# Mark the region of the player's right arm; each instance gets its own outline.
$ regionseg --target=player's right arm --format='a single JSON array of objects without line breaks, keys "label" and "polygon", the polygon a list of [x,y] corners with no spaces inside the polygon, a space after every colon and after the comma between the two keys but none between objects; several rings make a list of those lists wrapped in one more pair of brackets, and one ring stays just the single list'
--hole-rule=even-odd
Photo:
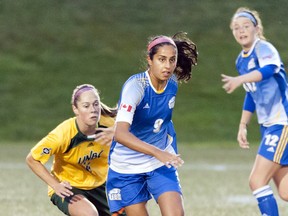
[{"label": "player's right arm", "polygon": [[247,137],[247,126],[250,121],[251,118],[253,114],[252,112],[245,110],[243,110],[242,113],[241,119],[239,124],[239,128],[237,138],[238,143],[241,148],[248,149],[249,147],[249,143]]},{"label": "player's right arm", "polygon": [[249,143],[247,139],[247,126],[249,123],[251,119],[254,112],[255,112],[256,106],[254,101],[250,93],[248,92],[246,92],[246,93],[243,105],[243,109],[240,122],[239,125],[239,127],[237,139],[238,142],[240,147],[245,149],[249,148]]},{"label": "player's right arm", "polygon": [[172,166],[177,167],[182,166],[183,162],[179,155],[172,154],[166,151],[164,151],[151,144],[144,142],[130,132],[129,128],[132,123],[133,119],[134,113],[138,104],[139,104],[143,97],[144,93],[144,89],[142,85],[140,85],[136,79],[132,80],[126,83],[122,91],[121,100],[120,106],[118,112],[116,119],[116,125],[114,138],[116,141],[129,148],[142,153],[153,156],[163,163],[168,167]]},{"label": "player's right arm", "polygon": [[114,139],[118,142],[127,147],[134,150],[145,154],[150,155],[156,158],[163,163],[169,168],[172,166],[176,167],[176,168],[181,166],[181,165],[185,162],[181,159],[179,154],[173,154],[166,151],[160,149],[155,146],[145,142],[139,139],[129,131],[130,125],[128,122],[117,122],[116,127]]},{"label": "player's right arm", "polygon": [[234,76],[236,77],[230,76],[228,76],[224,74],[221,74],[222,78],[222,82],[225,84],[221,87],[229,94],[231,94],[236,89],[244,83],[248,83],[261,81],[262,79],[262,74],[260,71],[256,70],[253,71],[244,75]]},{"label": "player's right arm", "polygon": [[69,196],[73,195],[73,192],[71,190],[72,188],[69,182],[60,182],[52,175],[50,173],[44,165],[39,161],[34,159],[31,153],[31,152],[27,155],[26,160],[26,162],[27,164],[34,173],[46,183],[54,189],[55,193],[61,197],[62,198],[66,198],[64,197]]}]

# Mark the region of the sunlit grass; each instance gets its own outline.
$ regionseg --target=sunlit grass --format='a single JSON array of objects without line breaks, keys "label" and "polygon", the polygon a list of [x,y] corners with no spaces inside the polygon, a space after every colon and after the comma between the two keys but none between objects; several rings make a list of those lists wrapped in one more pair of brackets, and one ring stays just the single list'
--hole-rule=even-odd
[{"label": "sunlit grass", "polygon": [[[249,150],[242,150],[232,143],[230,148],[219,143],[215,143],[212,147],[205,144],[198,143],[197,145],[179,145],[179,150],[186,163],[179,170],[179,174],[183,190],[186,215],[189,216],[259,216],[257,204],[250,191],[248,185],[248,177],[255,156],[256,148],[253,147]],[[2,143],[0,155],[1,178],[0,185],[0,212],[10,216],[57,216],[63,215],[49,200],[47,193],[47,186],[29,170],[25,163],[25,157],[29,150],[33,144],[22,143],[18,145]],[[151,216],[160,216],[160,211],[154,200],[151,200],[148,205]],[[286,203],[280,200],[276,194],[280,208],[281,215],[288,215],[288,210]]]}]

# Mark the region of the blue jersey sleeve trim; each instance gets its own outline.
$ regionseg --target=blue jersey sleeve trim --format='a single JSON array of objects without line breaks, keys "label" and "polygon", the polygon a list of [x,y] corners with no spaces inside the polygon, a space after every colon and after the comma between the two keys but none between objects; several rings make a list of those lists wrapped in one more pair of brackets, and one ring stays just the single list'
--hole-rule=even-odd
[{"label": "blue jersey sleeve trim", "polygon": [[277,68],[277,66],[275,65],[270,64],[272,65],[265,65],[265,66],[258,69],[258,70],[262,75],[262,80],[268,79],[268,78],[272,77],[274,73]]},{"label": "blue jersey sleeve trim", "polygon": [[244,100],[243,109],[244,110],[248,111],[252,113],[255,111],[255,104],[251,95],[247,92]]}]

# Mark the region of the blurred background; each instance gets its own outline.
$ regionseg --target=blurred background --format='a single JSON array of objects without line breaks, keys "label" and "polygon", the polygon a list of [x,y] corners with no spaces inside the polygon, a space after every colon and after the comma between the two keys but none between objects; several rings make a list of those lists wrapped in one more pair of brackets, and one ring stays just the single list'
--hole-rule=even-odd
[{"label": "blurred background", "polygon": [[[286,0],[241,0],[216,0],[183,0],[175,1],[159,0],[155,1],[129,0],[108,1],[98,0],[0,0],[0,121],[0,131],[1,143],[14,143],[29,142],[33,145],[66,118],[73,116],[70,104],[71,94],[76,85],[87,83],[93,84],[100,90],[102,101],[112,107],[117,103],[122,85],[130,75],[146,70],[145,53],[148,37],[162,34],[171,36],[179,31],[185,31],[192,40],[197,44],[199,52],[199,64],[194,68],[192,79],[187,83],[180,84],[173,118],[180,143],[196,144],[203,143],[236,143],[236,138],[244,93],[241,87],[229,96],[222,88],[221,73],[236,75],[235,60],[241,48],[235,41],[229,28],[230,19],[238,7],[245,6],[259,11],[263,22],[265,35],[279,51],[285,65],[288,65],[288,46],[287,42],[288,28]],[[256,117],[249,126],[249,137],[252,142],[259,139]]]}]

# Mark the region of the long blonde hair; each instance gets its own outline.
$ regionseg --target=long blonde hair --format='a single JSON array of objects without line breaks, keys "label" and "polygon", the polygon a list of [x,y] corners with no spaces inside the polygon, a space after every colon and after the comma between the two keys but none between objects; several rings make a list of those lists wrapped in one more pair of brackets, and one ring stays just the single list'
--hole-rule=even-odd
[{"label": "long blonde hair", "polygon": [[260,16],[258,12],[254,10],[252,10],[246,7],[242,7],[238,8],[232,17],[230,24],[230,28],[232,29],[232,24],[235,18],[236,17],[238,16],[236,15],[242,12],[245,12],[250,14],[254,17],[257,22],[257,25],[259,29],[258,33],[258,37],[263,40],[267,40],[266,39],[264,35],[264,31],[261,19],[260,20]]}]

